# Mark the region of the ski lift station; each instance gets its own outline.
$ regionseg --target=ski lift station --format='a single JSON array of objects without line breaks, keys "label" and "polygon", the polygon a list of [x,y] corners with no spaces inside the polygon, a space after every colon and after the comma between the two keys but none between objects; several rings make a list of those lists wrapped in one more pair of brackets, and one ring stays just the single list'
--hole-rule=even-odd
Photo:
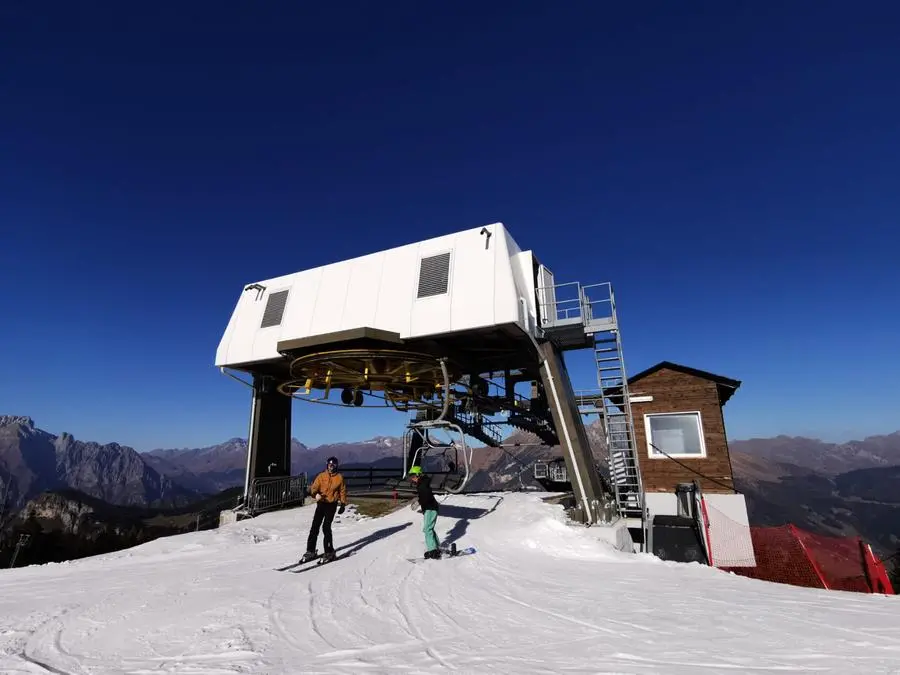
[{"label": "ski lift station", "polygon": [[[515,427],[535,434],[543,444],[560,447],[573,496],[569,513],[577,522],[611,529],[616,540],[627,534],[635,550],[646,550],[649,518],[634,440],[634,426],[613,288],[610,283],[559,283],[533,250],[523,250],[500,222],[248,284],[242,291],[219,344],[215,363],[223,372],[240,371],[252,377],[252,399],[245,495],[255,479],[290,475],[291,406],[294,399],[349,407],[388,406],[407,414],[403,474],[434,452],[453,448],[458,477],[445,488],[452,492],[464,491],[475,446],[502,446],[502,428]],[[593,350],[597,367],[596,411],[601,415],[609,464],[602,472],[594,458],[577,399],[563,357],[568,350]]]}]

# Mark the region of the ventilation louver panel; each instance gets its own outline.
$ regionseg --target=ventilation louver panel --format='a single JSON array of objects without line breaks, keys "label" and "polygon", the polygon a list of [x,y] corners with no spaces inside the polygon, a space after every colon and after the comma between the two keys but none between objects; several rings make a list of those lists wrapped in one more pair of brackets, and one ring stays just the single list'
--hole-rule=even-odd
[{"label": "ventilation louver panel", "polygon": [[260,328],[265,328],[280,325],[284,312],[289,291],[285,290],[272,293],[268,297]]},{"label": "ventilation louver panel", "polygon": [[448,292],[449,280],[450,252],[426,257],[421,259],[420,264],[417,298],[422,298],[444,294]]}]

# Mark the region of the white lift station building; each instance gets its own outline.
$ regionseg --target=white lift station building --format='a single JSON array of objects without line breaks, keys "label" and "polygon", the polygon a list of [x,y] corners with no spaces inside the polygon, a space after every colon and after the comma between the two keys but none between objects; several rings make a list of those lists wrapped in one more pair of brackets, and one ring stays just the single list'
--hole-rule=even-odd
[{"label": "white lift station building", "polygon": [[[490,447],[502,444],[501,428],[517,427],[535,433],[545,444],[560,446],[574,495],[571,515],[581,522],[626,527],[636,545],[647,540],[648,516],[634,442],[634,429],[613,291],[609,282],[584,286],[577,282],[560,284],[532,250],[522,250],[502,223],[493,223],[253,283],[242,288],[217,350],[215,364],[224,371],[242,371],[252,376],[253,393],[245,497],[249,497],[254,480],[290,476],[291,401],[295,398],[339,405],[361,406],[370,401],[417,413],[412,426],[445,425]],[[571,349],[593,349],[596,355],[598,388],[591,397],[603,419],[608,451],[608,465],[599,468],[593,457],[576,396],[561,355]],[[524,396],[515,386],[525,382]]]}]

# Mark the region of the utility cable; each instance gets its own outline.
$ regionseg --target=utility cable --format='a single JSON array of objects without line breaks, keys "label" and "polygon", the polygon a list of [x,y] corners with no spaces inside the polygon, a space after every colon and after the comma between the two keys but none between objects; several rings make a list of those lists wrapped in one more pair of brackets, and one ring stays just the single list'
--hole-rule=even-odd
[{"label": "utility cable", "polygon": [[734,491],[735,489],[733,485],[730,486],[716,479],[704,474],[681,462],[664,451],[651,442],[647,441],[649,445],[656,450],[672,461],[684,468],[700,477],[729,490],[730,491]]}]

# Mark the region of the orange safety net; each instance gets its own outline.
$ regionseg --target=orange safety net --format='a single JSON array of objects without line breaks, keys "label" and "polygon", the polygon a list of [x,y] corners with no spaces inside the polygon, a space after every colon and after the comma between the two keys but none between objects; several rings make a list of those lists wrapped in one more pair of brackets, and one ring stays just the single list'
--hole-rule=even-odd
[{"label": "orange safety net", "polygon": [[757,565],[753,567],[722,567],[728,571],[747,577],[799,586],[868,593],[894,593],[884,566],[874,555],[870,547],[858,537],[834,537],[819,535],[800,529],[792,524],[778,527],[751,527],[751,535]]}]

